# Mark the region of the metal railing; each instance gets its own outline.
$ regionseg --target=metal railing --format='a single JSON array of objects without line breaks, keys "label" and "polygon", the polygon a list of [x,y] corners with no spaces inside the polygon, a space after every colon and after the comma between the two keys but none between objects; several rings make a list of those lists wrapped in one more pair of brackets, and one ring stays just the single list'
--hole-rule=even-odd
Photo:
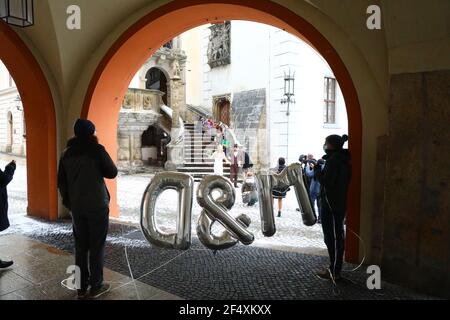
[{"label": "metal railing", "polygon": [[[205,108],[197,106],[187,105],[187,110],[199,116],[212,119],[213,115]],[[227,125],[223,123],[222,124],[225,129],[226,135],[226,139],[230,141],[232,145],[237,144],[238,146],[242,146],[242,145],[237,138],[235,132]]]}]

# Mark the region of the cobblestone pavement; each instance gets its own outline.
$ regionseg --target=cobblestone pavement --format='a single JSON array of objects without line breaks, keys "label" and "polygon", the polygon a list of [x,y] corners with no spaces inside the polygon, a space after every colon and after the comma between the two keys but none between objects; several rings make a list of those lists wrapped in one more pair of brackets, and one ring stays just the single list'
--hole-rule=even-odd
[{"label": "cobblestone pavement", "polygon": [[[351,272],[344,273],[345,279],[334,289],[329,282],[320,281],[313,273],[327,264],[327,257],[286,250],[277,250],[255,246],[238,245],[228,250],[220,251],[215,254],[211,251],[204,248],[194,236],[191,249],[184,251],[153,248],[145,239],[137,226],[112,222],[107,241],[105,267],[126,276],[132,275],[135,279],[185,299],[425,299],[430,298],[382,281],[382,291],[369,291],[366,286],[367,275],[364,268]],[[72,231],[70,221],[47,222],[25,216],[26,206],[24,167],[19,165],[15,179],[9,187],[11,223],[12,227],[0,235],[19,234],[39,241],[73,254]],[[344,269],[350,269],[355,266],[346,265]],[[5,165],[4,161],[0,161],[0,165]],[[136,197],[139,192],[132,192]]]},{"label": "cobblestone pavement", "polygon": [[[427,299],[428,297],[382,281],[382,289],[378,291],[368,290],[366,286],[367,274],[362,269],[344,274],[345,278],[335,289],[329,282],[320,280],[314,276],[314,272],[326,265],[327,259],[321,256],[278,250],[239,245],[227,250],[215,253],[206,249],[195,238],[191,248],[185,251],[162,249],[153,247],[147,243],[139,229],[134,226],[112,223],[107,241],[105,267],[126,276],[133,274],[133,278],[141,282],[185,299],[355,299]],[[11,228],[16,231],[21,231],[23,235],[73,254],[73,242],[70,222],[49,223],[29,218],[20,218],[35,226],[23,229]],[[345,269],[352,269],[353,265],[345,265]]]}]

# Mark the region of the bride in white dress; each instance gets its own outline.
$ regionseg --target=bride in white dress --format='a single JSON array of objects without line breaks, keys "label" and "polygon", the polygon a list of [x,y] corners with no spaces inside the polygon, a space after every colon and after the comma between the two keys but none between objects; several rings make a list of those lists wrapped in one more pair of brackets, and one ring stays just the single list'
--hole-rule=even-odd
[{"label": "bride in white dress", "polygon": [[211,158],[214,159],[214,174],[223,176],[224,175],[223,166],[223,161],[224,161],[230,164],[230,162],[227,158],[224,152],[223,147],[220,143],[219,145],[218,143],[216,151],[212,154]]}]

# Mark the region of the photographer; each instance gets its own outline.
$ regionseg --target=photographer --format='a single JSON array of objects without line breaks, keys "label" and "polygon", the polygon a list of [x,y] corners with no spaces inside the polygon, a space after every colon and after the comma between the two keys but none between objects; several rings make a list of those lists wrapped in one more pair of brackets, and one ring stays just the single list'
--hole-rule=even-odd
[{"label": "photographer", "polygon": [[323,159],[318,159],[317,163],[311,162],[305,168],[306,172],[306,176],[311,180],[309,191],[311,202],[313,208],[315,211],[315,205],[317,202],[318,214],[318,223],[321,224],[321,213],[320,190],[320,183],[318,177],[325,163]]},{"label": "photographer", "polygon": [[330,265],[325,271],[317,273],[317,276],[326,280],[339,280],[342,268],[344,255],[345,243],[344,218],[345,220],[347,194],[351,171],[350,162],[350,154],[348,149],[343,149],[343,145],[348,141],[348,136],[331,135],[326,138],[324,149],[326,154],[323,158],[326,162],[323,170],[317,170],[316,174],[321,185],[321,219],[324,236],[324,241],[327,247],[330,260]]}]

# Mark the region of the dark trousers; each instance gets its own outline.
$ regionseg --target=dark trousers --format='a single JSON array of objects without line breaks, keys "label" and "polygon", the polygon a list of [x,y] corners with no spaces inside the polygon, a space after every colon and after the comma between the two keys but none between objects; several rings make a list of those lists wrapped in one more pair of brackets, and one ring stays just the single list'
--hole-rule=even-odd
[{"label": "dark trousers", "polygon": [[344,257],[345,241],[345,234],[344,225],[345,213],[339,212],[332,212],[329,205],[326,201],[322,201],[321,210],[321,217],[322,227],[324,235],[324,241],[327,247],[330,260],[330,269],[334,275],[340,274],[342,270],[343,261]]},{"label": "dark trousers", "polygon": [[231,182],[235,185],[233,186],[237,187],[238,176],[239,170],[239,166],[237,165],[231,165],[230,168]]},{"label": "dark trousers", "polygon": [[104,254],[105,243],[108,231],[109,221],[109,209],[105,209],[92,212],[72,212],[73,227],[73,231],[75,242],[75,264],[80,268],[81,276],[81,289],[86,290],[89,284],[94,288],[100,287],[103,282],[103,276]]},{"label": "dark trousers", "polygon": [[322,207],[320,196],[320,191],[319,193],[311,192],[310,194],[311,202],[314,212],[315,210],[315,203],[317,203],[317,206],[318,212],[315,213],[318,213],[318,220],[321,221],[321,205]]}]

